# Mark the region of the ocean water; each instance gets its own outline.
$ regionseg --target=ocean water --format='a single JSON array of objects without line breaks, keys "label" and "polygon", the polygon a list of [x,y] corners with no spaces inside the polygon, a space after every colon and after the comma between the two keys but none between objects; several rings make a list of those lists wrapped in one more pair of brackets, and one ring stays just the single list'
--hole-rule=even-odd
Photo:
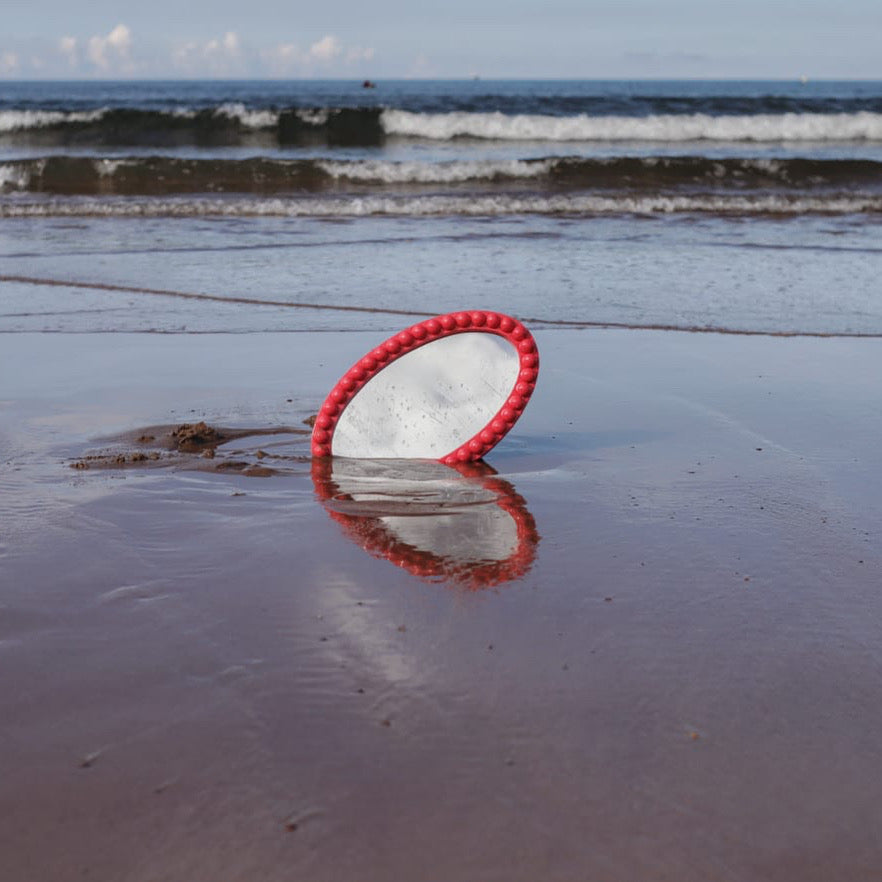
[{"label": "ocean water", "polygon": [[605,324],[778,333],[880,334],[882,322],[882,82],[595,82],[383,81],[372,86],[340,81],[259,82],[4,83],[0,95],[0,331],[244,331],[398,327],[404,314],[425,315],[468,306],[503,309],[545,326]]}]

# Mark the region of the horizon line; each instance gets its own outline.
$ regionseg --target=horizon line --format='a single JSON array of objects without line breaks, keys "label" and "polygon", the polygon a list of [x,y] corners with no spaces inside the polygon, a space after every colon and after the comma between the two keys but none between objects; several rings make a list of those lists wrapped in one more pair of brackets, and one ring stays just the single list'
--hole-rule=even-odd
[{"label": "horizon line", "polygon": [[0,83],[143,83],[198,82],[236,83],[253,82],[363,82],[368,81],[374,84],[385,82],[607,82],[729,82],[760,83],[765,82],[806,84],[824,82],[882,83],[882,75],[874,77],[818,76],[803,75],[755,77],[729,76],[668,76],[648,75],[611,77],[607,76],[485,76],[466,75],[425,77],[405,76],[375,77],[353,76],[329,76],[325,77],[307,76],[278,77],[266,76],[240,77],[214,77],[210,76],[180,77],[147,76],[143,77],[24,77],[0,76]]}]

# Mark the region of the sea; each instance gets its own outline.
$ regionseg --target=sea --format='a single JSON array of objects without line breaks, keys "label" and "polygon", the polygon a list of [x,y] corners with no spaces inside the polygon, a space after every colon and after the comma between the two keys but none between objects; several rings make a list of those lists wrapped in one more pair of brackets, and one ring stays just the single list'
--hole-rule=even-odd
[{"label": "sea", "polygon": [[541,327],[622,326],[769,334],[882,335],[882,81],[473,81],[3,82],[0,94],[0,331],[244,332],[274,330],[394,329],[413,317],[472,307],[501,309]]}]

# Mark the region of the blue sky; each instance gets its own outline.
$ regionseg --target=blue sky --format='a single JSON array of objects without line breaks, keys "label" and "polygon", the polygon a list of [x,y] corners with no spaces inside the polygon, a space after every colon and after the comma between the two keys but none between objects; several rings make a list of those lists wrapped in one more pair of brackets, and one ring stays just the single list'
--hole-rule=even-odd
[{"label": "blue sky", "polygon": [[723,3],[712,0],[470,0],[450,0],[442,4],[400,0],[323,0],[307,4],[266,0],[155,0],[133,3],[94,0],[87,4],[73,4],[68,0],[5,0],[0,30],[0,78],[369,77],[597,77],[876,78],[882,77],[882,2],[875,0],[743,0]]}]

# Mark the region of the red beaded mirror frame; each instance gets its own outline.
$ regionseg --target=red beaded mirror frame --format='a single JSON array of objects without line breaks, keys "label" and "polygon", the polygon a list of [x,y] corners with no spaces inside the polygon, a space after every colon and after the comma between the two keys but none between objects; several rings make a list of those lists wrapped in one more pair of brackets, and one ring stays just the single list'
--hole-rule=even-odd
[{"label": "red beaded mirror frame", "polygon": [[348,370],[330,392],[317,415],[312,436],[312,454],[316,457],[332,456],[332,440],[335,428],[346,407],[363,387],[384,368],[408,353],[438,339],[468,332],[479,332],[493,334],[505,339],[515,348],[519,357],[519,368],[516,381],[503,405],[481,430],[438,459],[448,465],[480,460],[507,434],[522,413],[534,390],[539,368],[539,357],[534,338],[522,324],[510,316],[490,311],[467,311],[441,315],[416,324],[394,335],[365,355]]}]

